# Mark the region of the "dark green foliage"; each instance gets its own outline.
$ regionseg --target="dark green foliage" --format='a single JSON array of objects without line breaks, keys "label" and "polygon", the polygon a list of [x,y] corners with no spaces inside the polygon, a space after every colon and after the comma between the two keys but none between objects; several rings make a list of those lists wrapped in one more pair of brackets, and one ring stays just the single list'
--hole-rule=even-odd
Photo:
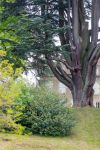
[{"label": "dark green foliage", "polygon": [[5,18],[12,15],[17,16],[22,15],[20,14],[26,11],[24,11],[24,7],[26,4],[26,0],[12,0],[12,4],[11,1],[9,4],[9,1],[3,1],[2,4],[3,8],[4,6],[3,18]]},{"label": "dark green foliage", "polygon": [[[26,101],[26,97],[27,98],[27,102],[26,104],[24,103],[26,105],[24,109],[23,108],[23,113],[22,117],[18,122],[22,124],[24,126],[26,126],[26,129],[30,130],[33,134],[37,134],[55,136],[63,136],[68,135],[70,134],[73,127],[74,127],[75,123],[74,117],[72,112],[70,108],[69,110],[67,107],[66,99],[65,98],[58,95],[53,92],[46,90],[48,89],[42,88],[36,88],[30,90],[30,94],[24,93],[23,92],[19,99],[22,99],[22,101]],[[30,97],[31,98],[31,102],[30,99]],[[23,98],[24,96],[24,100]],[[31,97],[30,96],[31,94]]]}]

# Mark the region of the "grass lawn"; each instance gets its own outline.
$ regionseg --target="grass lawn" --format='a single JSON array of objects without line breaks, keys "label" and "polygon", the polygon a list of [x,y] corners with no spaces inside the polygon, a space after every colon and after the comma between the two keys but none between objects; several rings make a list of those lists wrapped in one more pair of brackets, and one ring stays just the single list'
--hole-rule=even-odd
[{"label": "grass lawn", "polygon": [[11,134],[0,134],[0,150],[100,150],[100,109],[90,108],[81,108],[83,109],[79,109],[75,110],[77,114],[78,120],[77,124],[73,131],[73,133],[71,136],[67,137],[54,137],[56,138],[49,137],[31,136],[9,135]]}]

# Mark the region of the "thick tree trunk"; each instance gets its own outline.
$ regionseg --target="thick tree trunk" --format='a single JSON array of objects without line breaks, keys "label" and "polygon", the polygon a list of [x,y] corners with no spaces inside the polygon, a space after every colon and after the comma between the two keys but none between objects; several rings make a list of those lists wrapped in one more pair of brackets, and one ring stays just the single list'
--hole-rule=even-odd
[{"label": "thick tree trunk", "polygon": [[[94,91],[95,90],[91,89],[91,93],[88,88],[86,92],[83,91],[85,90],[81,90],[81,91],[80,93],[80,89],[75,88],[74,91],[70,91],[72,92],[73,102],[73,107],[80,107],[91,106],[92,108],[93,104],[93,99]],[[82,96],[82,95],[84,95],[84,100]],[[90,95],[87,94],[88,92],[89,94]]]},{"label": "thick tree trunk", "polygon": [[73,106],[76,107],[80,107],[91,106],[92,108],[93,104],[93,98],[94,92],[93,88],[96,78],[96,63],[92,64],[94,63],[90,64],[88,63],[86,67],[87,67],[86,71],[87,70],[86,74],[84,74],[83,70],[79,68],[75,68],[74,70],[70,70],[71,74],[71,76],[67,76],[69,75],[64,71],[62,66],[54,66],[54,62],[50,59],[50,57],[48,58],[47,56],[48,59],[47,60],[48,64],[56,77],[57,77],[58,80],[67,86],[70,90],[72,94],[73,100]]},{"label": "thick tree trunk", "polygon": [[81,102],[82,90],[82,81],[81,74],[80,70],[77,70],[73,72],[72,73],[73,87],[72,91],[73,101],[73,105],[79,107],[81,106]]},{"label": "thick tree trunk", "polygon": [[92,66],[91,64],[89,67],[90,70],[87,72],[87,76],[85,78],[85,82],[83,82],[82,77],[82,73],[80,69],[79,71],[79,69],[73,72],[72,73],[73,87],[71,91],[73,99],[73,106],[78,107],[82,107],[86,106],[90,105],[88,106],[93,106],[93,100],[94,92],[93,88],[96,78],[96,64]]}]

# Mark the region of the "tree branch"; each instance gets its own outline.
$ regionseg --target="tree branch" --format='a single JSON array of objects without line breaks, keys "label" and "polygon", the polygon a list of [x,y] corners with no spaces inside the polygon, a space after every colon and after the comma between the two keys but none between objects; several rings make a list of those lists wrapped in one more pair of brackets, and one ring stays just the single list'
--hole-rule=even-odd
[{"label": "tree branch", "polygon": [[72,78],[68,76],[70,75],[66,74],[68,73],[64,71],[66,70],[64,70],[62,65],[59,63],[57,64],[57,68],[59,71],[68,82],[72,84]]},{"label": "tree branch", "polygon": [[65,78],[65,75],[63,74],[64,72],[62,74],[62,70],[58,69],[54,64],[52,60],[51,60],[47,57],[46,56],[47,62],[47,63],[54,74],[58,80],[68,87],[71,91],[73,87],[71,82],[70,81],[68,77]]},{"label": "tree branch", "polygon": [[72,10],[73,20],[72,24],[73,22],[73,40],[76,48],[79,44],[79,22],[78,17],[79,19],[78,12],[78,1],[76,0],[72,0]]},{"label": "tree branch", "polygon": [[98,33],[99,29],[98,25],[99,17],[99,8],[100,10],[99,6],[98,8],[99,0],[92,0],[92,15],[91,24],[92,28],[91,35],[91,48],[94,49],[96,47],[98,39]]}]

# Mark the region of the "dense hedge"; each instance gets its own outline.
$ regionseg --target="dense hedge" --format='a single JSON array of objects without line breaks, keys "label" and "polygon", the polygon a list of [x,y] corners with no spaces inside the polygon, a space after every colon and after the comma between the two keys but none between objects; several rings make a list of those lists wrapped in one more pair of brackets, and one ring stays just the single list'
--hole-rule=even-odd
[{"label": "dense hedge", "polygon": [[72,110],[68,108],[67,107],[66,99],[53,92],[46,89],[42,87],[43,88],[38,88],[32,89],[29,91],[28,92],[30,93],[25,92],[25,89],[24,91],[19,98],[21,103],[21,99],[22,101],[22,105],[24,104],[25,106],[23,110],[23,114],[18,123],[20,123],[24,126],[25,126],[27,130],[30,130],[33,134],[37,134],[55,136],[63,136],[68,135],[72,132],[71,131],[75,124],[74,116]]}]

